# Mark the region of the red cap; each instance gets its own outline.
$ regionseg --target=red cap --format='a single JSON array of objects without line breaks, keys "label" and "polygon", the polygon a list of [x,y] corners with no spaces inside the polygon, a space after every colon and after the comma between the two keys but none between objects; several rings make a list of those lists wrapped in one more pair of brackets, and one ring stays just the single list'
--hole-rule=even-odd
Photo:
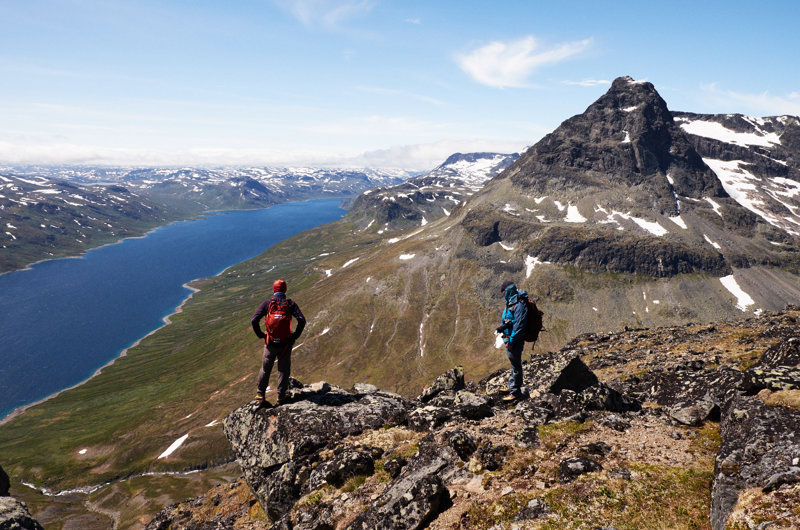
[{"label": "red cap", "polygon": [[280,280],[276,280],[273,284],[273,292],[280,292],[285,293],[287,289],[287,285],[285,281],[278,279]]}]

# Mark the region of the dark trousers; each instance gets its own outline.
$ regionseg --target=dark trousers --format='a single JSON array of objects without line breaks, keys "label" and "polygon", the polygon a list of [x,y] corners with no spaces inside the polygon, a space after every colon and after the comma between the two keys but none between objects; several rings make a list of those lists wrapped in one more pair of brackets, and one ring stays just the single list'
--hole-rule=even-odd
[{"label": "dark trousers", "polygon": [[511,369],[508,384],[508,388],[511,393],[517,395],[521,392],[523,382],[522,363],[522,355],[524,347],[524,342],[519,340],[518,342],[508,345],[506,351],[507,356],[511,364]]},{"label": "dark trousers", "polygon": [[269,341],[265,346],[263,354],[262,363],[258,378],[257,388],[259,393],[264,393],[268,384],[273,365],[277,358],[277,364],[278,376],[277,395],[278,399],[284,399],[288,390],[291,364],[291,346],[287,344],[275,344]]}]

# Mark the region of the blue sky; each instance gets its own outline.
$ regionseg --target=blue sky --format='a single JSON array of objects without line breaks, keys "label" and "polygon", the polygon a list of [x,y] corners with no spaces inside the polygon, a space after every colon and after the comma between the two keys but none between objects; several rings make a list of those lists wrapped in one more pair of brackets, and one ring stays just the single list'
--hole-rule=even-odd
[{"label": "blue sky", "polygon": [[136,1],[96,0],[0,0],[0,164],[214,165],[333,165],[398,167],[417,170],[429,169],[453,152],[487,150],[510,152],[524,149],[602,95],[616,76],[627,75],[653,82],[672,109],[699,112],[739,112],[753,115],[800,114],[799,5],[795,2],[607,2],[315,0]]}]

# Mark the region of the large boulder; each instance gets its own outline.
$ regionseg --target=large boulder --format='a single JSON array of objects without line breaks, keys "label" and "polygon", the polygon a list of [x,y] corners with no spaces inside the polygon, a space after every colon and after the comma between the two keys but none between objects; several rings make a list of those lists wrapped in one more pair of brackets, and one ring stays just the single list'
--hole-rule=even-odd
[{"label": "large boulder", "polygon": [[723,530],[740,497],[741,491],[752,488],[759,488],[767,492],[794,481],[797,471],[797,460],[800,453],[800,412],[788,408],[768,406],[756,398],[739,396],[733,399],[723,408],[720,427],[721,445],[715,464],[712,494],[711,521],[713,530]]},{"label": "large boulder", "polygon": [[452,464],[452,458],[456,455],[448,455],[446,451],[427,449],[421,446],[419,454],[408,464],[404,470],[374,502],[371,507],[361,514],[348,526],[348,530],[414,530],[424,528],[442,511],[450,506],[450,495],[444,484],[440,473],[448,464]]},{"label": "large boulder", "polygon": [[274,521],[280,518],[294,505],[311,473],[309,459],[313,459],[318,450],[331,446],[345,437],[359,434],[366,430],[379,428],[388,424],[404,424],[407,417],[407,403],[398,395],[381,392],[366,394],[355,394],[327,385],[320,385],[316,390],[306,387],[295,392],[291,402],[275,408],[260,407],[255,403],[249,403],[233,411],[223,421],[223,430],[230,443],[237,461],[242,468],[246,482],[270,518]]},{"label": "large boulder", "polygon": [[800,365],[800,337],[793,337],[785,338],[764,352],[758,364],[760,366],[770,368],[781,366],[796,366]]},{"label": "large boulder", "polygon": [[24,503],[10,496],[2,496],[0,499],[0,530],[42,530],[43,528],[31,515]]},{"label": "large boulder", "polygon": [[424,389],[418,399],[424,403],[428,402],[442,392],[449,391],[456,392],[465,388],[464,375],[464,370],[462,366],[457,366],[437,377],[432,384]]},{"label": "large boulder", "polygon": [[[531,395],[548,393],[558,394],[565,389],[578,393],[597,384],[598,380],[596,376],[580,358],[580,352],[572,349],[555,353],[551,352],[544,354],[532,356],[531,361],[523,365],[523,383]],[[507,385],[510,370],[501,370],[493,374],[482,382],[487,394],[494,394]]]}]

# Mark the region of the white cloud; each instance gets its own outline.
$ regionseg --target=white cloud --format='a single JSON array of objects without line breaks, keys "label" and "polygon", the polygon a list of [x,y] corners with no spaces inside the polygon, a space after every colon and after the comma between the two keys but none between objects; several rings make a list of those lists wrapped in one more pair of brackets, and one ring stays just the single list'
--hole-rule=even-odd
[{"label": "white cloud", "polygon": [[343,22],[348,19],[363,15],[371,11],[375,4],[374,0],[274,0],[278,6],[288,12],[307,27],[321,26],[330,29],[336,29]]},{"label": "white cloud", "polygon": [[734,108],[736,112],[741,112],[768,115],[800,115],[800,93],[792,92],[784,96],[771,95],[768,91],[757,93],[749,93],[718,89],[716,82],[706,85],[701,85],[701,89],[707,94],[718,104]]},{"label": "white cloud", "polygon": [[375,150],[363,153],[349,160],[349,163],[355,166],[374,167],[395,167],[420,171],[432,169],[443,162],[450,155],[457,152],[467,153],[472,152],[489,152],[510,153],[523,151],[527,145],[527,142],[499,141],[476,139],[472,140],[443,140],[431,143],[410,145],[395,146],[385,149]]},{"label": "white cloud", "polygon": [[571,81],[567,80],[563,81],[564,84],[571,85],[575,85],[589,87],[593,87],[603,85],[610,85],[612,81],[606,80],[587,79],[580,81]]},{"label": "white cloud", "polygon": [[404,19],[404,22],[411,24],[417,25],[421,24],[421,19],[417,18],[408,18]]},{"label": "white cloud", "polygon": [[456,61],[464,71],[479,83],[498,88],[527,86],[526,80],[541,66],[560,62],[586,50],[592,43],[591,39],[565,43],[549,49],[542,49],[532,35],[513,42],[502,42],[496,41],[476,49],[468,54],[456,56]]},{"label": "white cloud", "polygon": [[61,138],[18,138],[14,140],[0,139],[0,165],[44,165],[153,166],[286,166],[398,168],[416,171],[430,170],[455,152],[480,152],[484,151],[505,153],[518,152],[526,147],[526,142],[476,139],[472,140],[445,140],[423,144],[397,146],[360,153],[320,149],[275,149],[193,148],[170,150],[120,148],[90,145],[80,145]]}]

